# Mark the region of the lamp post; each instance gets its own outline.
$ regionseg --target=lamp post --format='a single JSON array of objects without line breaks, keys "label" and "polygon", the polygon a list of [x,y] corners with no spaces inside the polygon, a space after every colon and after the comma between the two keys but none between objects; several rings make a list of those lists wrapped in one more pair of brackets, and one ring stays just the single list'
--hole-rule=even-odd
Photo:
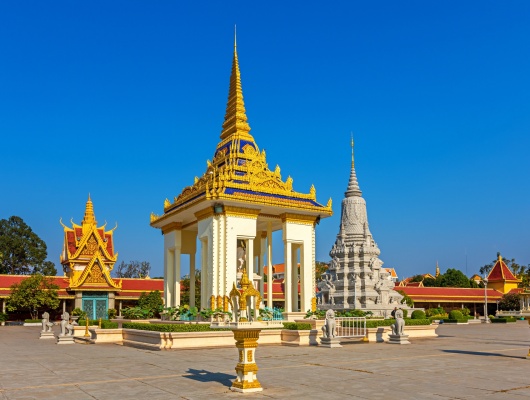
[{"label": "lamp post", "polygon": [[485,323],[489,323],[490,322],[488,317],[487,308],[487,285],[488,281],[486,277],[483,279],[485,291],[485,294],[484,313]]}]

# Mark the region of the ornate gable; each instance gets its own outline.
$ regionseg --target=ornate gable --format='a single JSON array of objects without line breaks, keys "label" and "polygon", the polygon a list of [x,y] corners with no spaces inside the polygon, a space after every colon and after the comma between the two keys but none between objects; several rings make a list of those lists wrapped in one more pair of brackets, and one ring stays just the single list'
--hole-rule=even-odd
[{"label": "ornate gable", "polygon": [[101,290],[121,288],[121,281],[115,283],[110,274],[119,254],[114,254],[113,241],[113,234],[114,228],[109,231],[105,231],[105,225],[98,227],[93,210],[93,205],[89,195],[86,205],[85,215],[81,225],[77,225],[72,221],[72,229],[61,223],[65,231],[63,251],[61,261],[65,275],[69,280],[69,288],[76,289],[81,287]]}]

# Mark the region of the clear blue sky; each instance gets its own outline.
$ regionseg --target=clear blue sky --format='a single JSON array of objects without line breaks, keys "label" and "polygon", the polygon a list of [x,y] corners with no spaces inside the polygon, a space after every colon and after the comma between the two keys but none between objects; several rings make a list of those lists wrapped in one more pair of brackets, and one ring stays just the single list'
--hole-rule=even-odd
[{"label": "clear blue sky", "polygon": [[321,221],[317,229],[317,260],[326,261],[339,228],[340,206],[348,181],[350,161],[349,132],[355,134],[357,175],[367,203],[370,226],[386,267],[395,267],[400,277],[433,271],[438,259],[441,269],[460,268],[470,275],[495,258],[497,251],[524,264],[530,263],[530,22],[529,1],[414,1],[336,2],[306,1],[230,2],[122,1],[102,2],[42,1],[6,2],[0,2],[0,108],[1,168],[0,217],[21,216],[47,244],[49,259],[59,265],[63,236],[59,220],[81,222],[88,192],[92,197],[98,222],[118,223],[114,244],[120,260],[150,260],[153,276],[162,274],[163,236],[149,225],[150,212],[162,213],[164,198],[172,198],[204,172],[218,142],[226,106],[233,45],[233,26],[237,24],[239,57],[247,114],[258,147],[266,149],[269,166],[280,165],[283,177],[293,176],[295,190],[307,193],[314,183],[320,203],[332,198],[335,216]]}]

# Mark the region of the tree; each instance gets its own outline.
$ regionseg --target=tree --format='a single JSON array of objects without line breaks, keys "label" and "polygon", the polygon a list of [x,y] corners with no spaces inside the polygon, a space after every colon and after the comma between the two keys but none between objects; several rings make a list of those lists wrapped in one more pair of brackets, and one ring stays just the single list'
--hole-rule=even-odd
[{"label": "tree", "polygon": [[519,311],[520,309],[520,298],[519,294],[513,293],[507,293],[505,294],[504,294],[499,302],[498,306],[500,310],[504,310],[508,311],[512,310]]},{"label": "tree", "polygon": [[401,290],[397,290],[397,292],[403,296],[402,301],[401,299],[401,304],[407,304],[407,306],[412,307],[410,308],[414,307],[414,303],[413,299],[408,296],[405,292]]},{"label": "tree", "polygon": [[8,220],[4,219],[0,220],[0,273],[13,275],[17,274],[26,275],[33,274],[56,275],[57,271],[53,262],[45,261],[47,254],[47,247],[44,241],[18,216],[11,216]]},{"label": "tree", "polygon": [[7,301],[7,308],[9,311],[26,310],[30,312],[32,319],[37,319],[39,311],[43,309],[55,309],[59,306],[60,302],[57,291],[60,287],[53,283],[52,279],[42,275],[36,274],[24,279],[19,283],[11,285],[11,294]]},{"label": "tree", "polygon": [[418,275],[413,276],[410,280],[410,282],[422,282],[424,280],[424,276],[420,274]]},{"label": "tree", "polygon": [[[191,283],[190,276],[186,275],[181,278],[181,304],[185,305],[186,304],[190,305],[190,289]],[[195,306],[200,305],[201,301],[201,271],[196,269],[195,274]]]},{"label": "tree", "polygon": [[449,268],[444,274],[439,275],[440,281],[440,285],[438,286],[445,287],[453,287],[470,288],[470,281],[468,277],[462,272],[460,270]]},{"label": "tree", "polygon": [[426,277],[423,281],[423,286],[426,287],[437,287],[438,285],[438,280],[435,278]]},{"label": "tree", "polygon": [[132,261],[127,264],[123,260],[115,270],[115,277],[120,278],[144,278],[148,277],[151,267],[149,262],[145,261],[140,262],[138,261]]},{"label": "tree", "polygon": [[327,263],[320,261],[316,261],[315,264],[315,275],[317,282],[321,277],[323,273],[327,272],[327,271],[329,267],[328,263]]},{"label": "tree", "polygon": [[140,296],[138,302],[138,307],[145,310],[149,310],[149,314],[155,316],[159,316],[159,314],[162,310],[163,306],[163,301],[161,295],[161,291],[156,290],[149,293],[143,292]]}]

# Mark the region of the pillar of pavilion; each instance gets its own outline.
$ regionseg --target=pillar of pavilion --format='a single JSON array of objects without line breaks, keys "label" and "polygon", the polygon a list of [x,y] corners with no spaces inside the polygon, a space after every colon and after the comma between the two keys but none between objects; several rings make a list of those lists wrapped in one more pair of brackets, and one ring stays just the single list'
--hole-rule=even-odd
[{"label": "pillar of pavilion", "polygon": [[[293,179],[289,177],[283,181],[278,165],[274,170],[269,169],[264,149],[260,151],[250,131],[243,99],[237,51],[235,45],[226,112],[221,134],[212,159],[206,162],[206,171],[171,201],[166,199],[164,203],[164,212],[160,215],[151,214],[151,226],[162,230],[164,237],[164,286],[165,305],[170,306],[180,306],[181,255],[189,255],[190,287],[194,288],[195,268],[201,267],[201,308],[209,308],[212,294],[217,298],[227,296],[238,279],[238,269],[246,268],[249,279],[263,277],[263,265],[268,264],[268,271],[272,271],[272,233],[282,230],[285,270],[285,310],[287,319],[293,319],[311,308],[311,300],[315,295],[315,227],[321,219],[332,215],[331,198],[325,206],[317,202],[315,186],[311,186],[308,194],[293,191]],[[272,306],[272,274],[269,274],[268,292],[263,294],[263,280],[257,285],[267,306]],[[194,305],[194,295],[190,293],[190,305]],[[300,283],[300,297],[297,291]]]}]

